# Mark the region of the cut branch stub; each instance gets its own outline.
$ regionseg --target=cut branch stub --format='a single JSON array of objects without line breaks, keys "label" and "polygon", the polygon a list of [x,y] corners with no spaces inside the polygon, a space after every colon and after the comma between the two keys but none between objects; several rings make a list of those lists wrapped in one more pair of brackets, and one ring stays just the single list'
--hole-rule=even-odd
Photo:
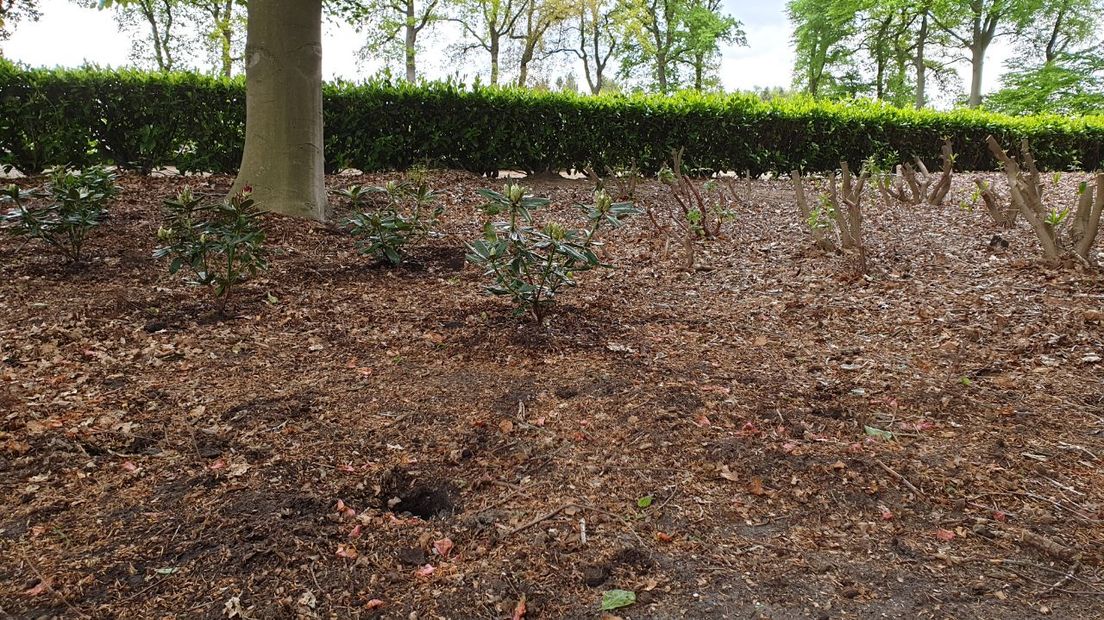
[{"label": "cut branch stub", "polygon": [[953,174],[954,160],[954,156],[951,145],[949,141],[945,141],[941,150],[942,168],[941,176],[932,189],[927,199],[928,204],[935,206],[942,205],[951,188],[951,183]]},{"label": "cut branch stub", "polygon": [[933,176],[920,156],[914,157],[916,168],[907,163],[899,164],[892,179],[885,177],[879,179],[878,184],[883,196],[889,196],[904,204],[911,205],[918,205],[924,202],[934,206],[942,205],[950,191],[954,164],[954,156],[950,142],[946,140],[941,150],[942,167],[939,179],[933,184]]},{"label": "cut branch stub", "polygon": [[1094,263],[1093,258],[1090,254],[1099,230],[1100,221],[1104,210],[1104,173],[1096,173],[1093,183],[1085,183],[1081,186],[1077,209],[1070,224],[1070,234],[1075,254],[1089,264]]},{"label": "cut branch stub", "polygon": [[859,269],[864,273],[867,269],[865,248],[862,238],[862,218],[861,202],[868,175],[865,169],[859,176],[853,176],[847,163],[841,161],[841,172],[830,177],[827,194],[821,195],[821,203],[814,208],[809,206],[803,185],[804,180],[797,170],[791,173],[800,215],[814,236],[818,247],[832,252],[838,248],[857,251]]},{"label": "cut branch stub", "polygon": [[865,170],[856,177],[852,176],[847,162],[841,162],[841,170],[842,180],[841,193],[837,198],[835,194],[835,186],[834,177],[832,187],[833,191],[834,207],[842,248],[847,249],[853,249],[858,251],[861,272],[866,272],[866,263],[865,248],[862,238],[862,223],[863,219],[861,206],[862,196],[868,174]]},{"label": "cut branch stub", "polygon": [[814,210],[809,207],[804,187],[804,179],[797,170],[793,170],[791,176],[795,191],[795,196],[801,220],[811,232],[814,238],[816,246],[820,249],[827,252],[835,252],[837,249],[835,241],[828,234],[828,229],[820,223],[819,211],[814,216]]},{"label": "cut branch stub", "polygon": [[1013,204],[1030,224],[1040,242],[1045,260],[1055,264],[1061,255],[1054,226],[1047,221],[1048,213],[1042,201],[1043,188],[1038,171],[1026,140],[1021,143],[1022,166],[1004,151],[994,137],[990,135],[987,139],[988,146],[994,156],[1002,165],[1009,183]]},{"label": "cut branch stub", "polygon": [[980,179],[975,179],[975,183],[978,188],[978,194],[986,208],[990,216],[999,227],[1011,229],[1015,227],[1018,211],[1014,205],[1010,202],[1006,203],[1002,203],[996,193],[988,182]]}]

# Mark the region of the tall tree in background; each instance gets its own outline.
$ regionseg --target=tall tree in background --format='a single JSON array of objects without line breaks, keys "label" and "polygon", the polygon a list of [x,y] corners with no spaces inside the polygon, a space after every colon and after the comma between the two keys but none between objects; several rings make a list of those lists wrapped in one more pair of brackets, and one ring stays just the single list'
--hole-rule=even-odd
[{"label": "tall tree in background", "polygon": [[[116,15],[120,30],[146,33],[133,41],[131,58],[139,65],[151,65],[159,71],[170,71],[196,65],[193,61],[199,48],[208,50],[213,61],[212,65],[213,73],[228,77],[232,74],[234,62],[241,56],[239,40],[243,38],[245,22],[242,7],[247,0],[129,0],[121,5]],[[79,4],[87,6],[99,6],[99,0],[74,0]]]},{"label": "tall tree in background", "polygon": [[794,27],[793,38],[795,53],[794,85],[814,97],[821,95],[826,83],[834,82],[833,69],[852,61],[852,50],[845,44],[856,31],[854,2],[850,0],[790,0],[787,5],[787,12]]},{"label": "tall tree in background", "polygon": [[858,50],[866,54],[868,63],[872,69],[871,96],[876,99],[888,101],[900,106],[912,93],[909,62],[914,44],[912,33],[917,16],[911,9],[910,3],[890,1],[885,2],[869,1],[858,16],[859,24]]},{"label": "tall tree in background", "polygon": [[1040,4],[1038,0],[936,0],[929,12],[933,25],[955,42],[959,48],[965,52],[970,66],[970,85],[967,105],[972,108],[980,106],[982,99],[982,85],[985,63],[985,56],[992,42],[1001,35],[1011,34],[1024,27],[1037,15]]},{"label": "tall tree in background", "polygon": [[1026,27],[1017,47],[1017,53],[1008,64],[1008,71],[1001,77],[1002,89],[985,99],[987,108],[1011,114],[1036,114],[1040,113],[1083,114],[1104,111],[1104,45],[1101,41],[1099,17],[1104,11],[1104,0],[1044,0],[1038,17]]},{"label": "tall tree in background", "polygon": [[684,7],[684,0],[624,0],[622,8],[622,19],[623,37],[626,44],[623,52],[621,73],[626,76],[640,68],[646,68],[656,89],[663,93],[670,92],[672,83],[678,81],[674,75],[676,59],[686,51],[679,35],[679,28],[681,20],[680,10]]},{"label": "tall tree in background", "polygon": [[237,9],[241,5],[245,5],[247,0],[189,0],[209,21],[207,39],[214,44],[217,61],[216,68],[218,74],[228,78],[232,75],[235,56],[235,46],[245,21]]},{"label": "tall tree in background", "polygon": [[794,26],[795,68],[794,84],[815,96],[868,96],[902,106],[912,104],[919,109],[927,104],[929,78],[945,83],[953,74],[944,56],[950,38],[933,26],[930,12],[933,3],[947,0],[790,0],[786,8]]},{"label": "tall tree in background", "polygon": [[719,64],[720,46],[723,43],[740,46],[747,46],[747,40],[740,21],[731,16],[722,13],[723,4],[722,0],[692,0],[688,4],[684,19],[686,32],[685,37],[687,50],[685,62],[690,68],[693,75],[693,89],[700,91],[707,87],[716,87],[720,83],[715,74]]},{"label": "tall tree in background", "polygon": [[367,39],[361,53],[367,57],[382,57],[390,59],[400,59],[404,63],[406,80],[411,83],[417,81],[417,54],[420,48],[420,37],[426,29],[445,18],[442,0],[335,0],[332,7],[334,11],[355,25],[358,31],[367,33]]},{"label": "tall tree in background", "polygon": [[582,62],[584,75],[591,93],[597,95],[602,91],[606,81],[606,69],[610,61],[618,51],[620,42],[617,30],[617,4],[612,0],[580,0],[575,5],[575,13],[572,19],[571,31],[576,35],[577,44],[571,51]]},{"label": "tall tree in background", "polygon": [[913,50],[913,67],[915,74],[914,108],[921,109],[927,104],[927,89],[928,53],[929,38],[931,34],[930,18],[929,14],[930,0],[923,0],[919,6],[920,14],[915,43]]},{"label": "tall tree in background", "polygon": [[549,47],[548,37],[550,30],[566,21],[571,13],[571,0],[528,0],[523,16],[518,22],[516,30],[509,36],[520,44],[517,86],[524,87],[527,83],[530,64],[539,57],[543,58],[564,51],[563,49]]},{"label": "tall tree in background", "polygon": [[[24,20],[37,21],[41,15],[38,9],[38,0],[0,0],[0,42],[9,39],[17,24]],[[0,49],[0,58],[4,55]]]},{"label": "tall tree in background", "polygon": [[[120,29],[124,31],[133,29],[146,31],[145,37],[133,40],[132,59],[140,65],[152,60],[154,68],[160,71],[171,71],[177,68],[176,62],[177,56],[186,54],[190,49],[187,41],[178,35],[185,20],[184,14],[189,7],[181,0],[130,0],[116,13]],[[80,0],[81,5],[98,5],[98,0]]]},{"label": "tall tree in background", "polygon": [[515,32],[519,22],[526,14],[531,0],[456,0],[455,9],[449,20],[459,24],[463,30],[466,42],[460,45],[460,55],[465,55],[471,51],[480,49],[488,53],[490,65],[490,85],[497,85],[501,74],[500,60],[507,44],[511,42],[510,35]]},{"label": "tall tree in background", "polygon": [[693,74],[702,68],[703,82],[707,64],[715,63],[721,44],[729,40],[738,41],[743,37],[739,22],[733,18],[719,14],[720,2],[708,0],[623,0],[619,15],[623,40],[622,75],[629,76],[642,70],[649,75],[650,81],[659,92],[667,93],[680,87],[684,81],[679,72],[680,66],[690,67]]}]

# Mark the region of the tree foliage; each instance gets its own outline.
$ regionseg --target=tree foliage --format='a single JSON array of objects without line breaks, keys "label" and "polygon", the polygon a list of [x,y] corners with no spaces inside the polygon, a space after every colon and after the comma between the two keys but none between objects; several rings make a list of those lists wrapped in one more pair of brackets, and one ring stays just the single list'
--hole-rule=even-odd
[{"label": "tree foliage", "polygon": [[986,99],[986,107],[1010,114],[1036,114],[1049,112],[1063,114],[1104,113],[1104,45],[1098,40],[1098,17],[1104,9],[1102,0],[1044,0],[1041,16],[1026,27],[1016,54],[1002,77],[1002,88]]},{"label": "tree foliage", "polygon": [[[167,71],[206,65],[210,72],[229,77],[243,54],[244,42],[246,0],[130,0],[113,2],[106,0],[73,0],[79,5],[97,8],[116,7],[115,15],[121,32],[132,37],[132,61],[139,67]],[[206,57],[206,63],[195,63],[197,57]]]},{"label": "tree foliage", "polygon": [[[38,0],[9,0],[0,2],[0,42],[7,40],[19,23],[27,20],[37,21],[41,15],[38,5]],[[2,50],[0,50],[0,56],[2,56]]]},{"label": "tree foliage", "polygon": [[620,13],[620,27],[625,42],[621,65],[621,75],[635,81],[664,94],[690,85],[698,91],[717,83],[715,73],[722,43],[747,45],[741,22],[731,16],[721,13],[721,0],[623,0]]},{"label": "tree foliage", "polygon": [[968,86],[964,103],[977,108],[985,98],[981,88],[987,69],[986,56],[994,42],[1001,39],[1016,52],[1006,71],[1004,91],[989,99],[989,105],[1011,113],[1034,112],[1081,112],[1093,109],[1096,62],[1102,51],[1091,46],[1099,36],[1097,17],[1104,8],[1100,0],[789,0],[787,10],[793,26],[795,55],[794,85],[815,96],[838,97],[869,97],[901,105],[926,106],[929,102],[931,84],[954,89],[960,69]]}]

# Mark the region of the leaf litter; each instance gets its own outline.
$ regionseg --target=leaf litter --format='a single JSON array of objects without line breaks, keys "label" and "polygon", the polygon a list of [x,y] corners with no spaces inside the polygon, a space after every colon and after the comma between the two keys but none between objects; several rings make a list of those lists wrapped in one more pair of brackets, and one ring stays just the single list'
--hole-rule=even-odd
[{"label": "leaf litter", "polygon": [[[697,248],[702,270],[683,271],[680,248],[654,236],[643,219],[611,234],[603,258],[618,269],[584,277],[543,327],[518,322],[504,303],[481,294],[483,280],[463,263],[463,242],[479,235],[476,189],[501,183],[462,173],[432,173],[447,202],[442,231],[397,270],[374,267],[336,229],[271,215],[265,219],[277,251],[271,271],[244,285],[230,319],[213,316],[205,299],[150,258],[161,200],[179,191],[184,179],[123,176],[124,195],[90,246],[91,266],[73,271],[7,237],[0,240],[0,457],[0,596],[7,614],[38,616],[354,617],[594,617],[611,591],[636,593],[624,617],[827,616],[1096,617],[1103,615],[1104,387],[1098,377],[1104,288],[1099,271],[1043,268],[1028,230],[999,231],[1009,247],[990,247],[993,229],[981,213],[953,206],[971,193],[971,175],[958,175],[949,206],[916,208],[874,203],[868,208],[870,273],[856,279],[842,257],[820,254],[803,234],[786,182],[758,180],[723,238]],[[564,180],[535,183],[564,219],[589,198],[589,183]],[[188,178],[211,195],[226,192],[230,178]],[[642,204],[664,200],[663,188],[649,181],[639,187]],[[395,175],[330,178],[330,184],[381,183]]]}]

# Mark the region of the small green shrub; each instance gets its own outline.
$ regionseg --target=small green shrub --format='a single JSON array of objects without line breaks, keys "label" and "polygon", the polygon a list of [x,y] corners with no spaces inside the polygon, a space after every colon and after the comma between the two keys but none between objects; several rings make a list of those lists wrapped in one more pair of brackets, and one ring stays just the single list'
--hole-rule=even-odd
[{"label": "small green shrub", "polygon": [[468,244],[468,261],[484,269],[484,273],[495,281],[487,290],[492,294],[512,297],[519,315],[528,311],[538,323],[542,322],[548,309],[562,288],[576,286],[575,275],[581,272],[608,266],[601,263],[595,251],[600,244],[597,238],[603,225],[618,226],[624,218],[639,213],[630,202],[614,202],[604,190],[595,191],[593,205],[580,206],[587,220],[586,229],[570,229],[553,221],[540,228],[534,226],[532,211],[549,206],[549,199],[527,195],[525,187],[510,183],[501,193],[484,189],[478,191],[488,201],[481,209],[489,218],[506,215],[509,220],[487,221],[484,227],[484,238]]},{"label": "small green shrub", "polygon": [[384,187],[371,187],[353,186],[337,193],[348,199],[354,209],[361,209],[367,197],[373,195],[382,195],[385,199],[384,205],[373,211],[359,211],[347,220],[346,224],[350,232],[359,239],[358,244],[361,253],[374,256],[393,265],[400,265],[406,256],[406,247],[432,233],[439,217],[444,211],[443,207],[433,205],[438,199],[438,194],[432,191],[425,182],[416,183],[400,182],[390,182]]},{"label": "small green shrub", "polygon": [[0,195],[0,202],[11,202],[15,207],[4,215],[3,219],[10,234],[40,240],[57,249],[69,262],[78,263],[83,259],[82,252],[88,236],[106,217],[106,203],[117,194],[114,174],[101,167],[90,167],[80,171],[63,169],[53,172],[45,186],[32,190],[21,190],[15,185],[8,185]]},{"label": "small green shrub", "polygon": [[169,270],[173,275],[186,266],[193,272],[192,282],[198,285],[211,287],[220,313],[224,312],[234,287],[259,272],[267,269],[267,252],[265,246],[265,234],[261,226],[260,213],[250,196],[250,188],[226,201],[203,204],[202,200],[194,196],[188,187],[177,196],[165,202],[166,214],[165,223],[158,231],[158,238],[163,244],[154,251],[154,258],[171,258]]}]

